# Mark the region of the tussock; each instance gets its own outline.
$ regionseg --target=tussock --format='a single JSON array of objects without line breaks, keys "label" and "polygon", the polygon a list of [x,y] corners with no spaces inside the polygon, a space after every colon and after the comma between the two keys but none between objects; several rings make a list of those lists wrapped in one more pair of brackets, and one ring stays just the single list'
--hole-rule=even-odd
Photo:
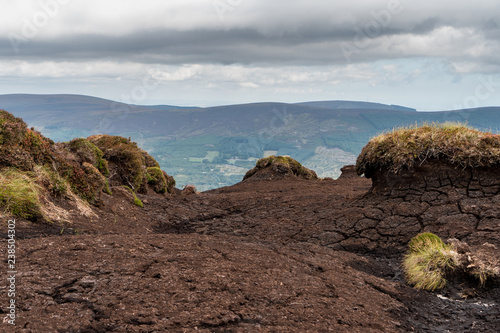
[{"label": "tussock", "polygon": [[445,244],[439,237],[431,233],[422,233],[412,239],[409,244],[409,251],[404,260],[403,265],[408,282],[418,289],[422,289],[432,291],[443,288],[447,282],[445,277],[447,273],[458,266],[458,254],[453,246]]},{"label": "tussock", "polygon": [[314,171],[302,166],[299,162],[292,158],[287,156],[271,156],[258,160],[255,167],[247,172],[244,177],[244,180],[251,177],[259,171],[263,169],[268,168],[280,174],[292,174],[308,180],[318,179],[317,175]]},{"label": "tussock", "polygon": [[394,173],[409,169],[429,159],[441,160],[460,167],[487,167],[500,164],[500,135],[479,131],[460,123],[433,123],[420,126],[413,126],[396,129],[388,133],[382,134],[371,139],[363,149],[357,160],[356,167],[357,173],[370,178],[375,170],[386,169]]}]

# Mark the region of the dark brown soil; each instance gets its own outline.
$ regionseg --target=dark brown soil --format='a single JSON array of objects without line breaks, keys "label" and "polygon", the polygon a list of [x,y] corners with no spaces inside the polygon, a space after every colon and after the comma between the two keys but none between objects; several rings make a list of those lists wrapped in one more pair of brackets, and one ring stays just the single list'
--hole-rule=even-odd
[{"label": "dark brown soil", "polygon": [[[418,217],[427,211],[428,221],[442,216],[446,202],[429,212],[431,205],[423,207],[423,202],[411,203],[399,198],[368,194],[372,181],[354,175],[354,170],[347,169],[339,180],[306,181],[292,176],[249,179],[231,187],[191,195],[157,194],[139,195],[145,208],[135,207],[130,192],[113,187],[113,196],[103,195],[103,207],[95,210],[95,217],[87,217],[74,213],[69,224],[41,224],[17,221],[17,315],[15,331],[5,323],[0,326],[0,331],[11,332],[344,332],[497,332],[500,326],[500,290],[498,282],[490,281],[484,288],[474,287],[474,281],[457,281],[453,286],[436,293],[415,290],[405,284],[400,267],[406,241],[420,231],[434,228],[434,223],[422,224]],[[462,240],[480,240],[474,229],[465,234],[448,232]],[[453,222],[440,220],[437,231],[453,230]],[[0,295],[2,317],[6,316],[7,292]],[[0,251],[5,259],[7,248],[4,241]],[[489,238],[492,248],[500,246],[494,238]]]}]

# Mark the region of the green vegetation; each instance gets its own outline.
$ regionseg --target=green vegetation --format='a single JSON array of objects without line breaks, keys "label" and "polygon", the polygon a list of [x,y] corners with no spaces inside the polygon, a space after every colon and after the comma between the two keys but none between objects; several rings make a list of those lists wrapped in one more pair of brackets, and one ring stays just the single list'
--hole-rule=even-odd
[{"label": "green vegetation", "polygon": [[122,186],[127,189],[131,192],[133,196],[134,204],[142,208],[143,208],[143,202],[139,199],[134,191],[128,186],[124,186],[126,185]]},{"label": "green vegetation", "polygon": [[17,118],[6,111],[0,109],[0,166],[15,167],[25,171],[32,171],[35,164],[43,164],[51,161],[52,153],[50,149],[53,143],[52,141],[44,137],[33,129],[28,129],[26,124],[21,118]]},{"label": "green vegetation", "polygon": [[145,151],[139,148],[136,143],[122,137],[106,135],[89,136],[88,140],[102,151],[104,159],[108,161],[112,164],[115,176],[110,179],[111,185],[117,186],[120,185],[127,185],[135,192],[146,193],[146,183],[152,184],[158,193],[165,193],[168,187],[168,183],[160,168],[159,163],[150,155]]},{"label": "green vegetation", "polygon": [[18,217],[33,221],[42,216],[42,206],[40,202],[40,193],[42,189],[36,182],[34,178],[29,176],[28,173],[19,171],[13,168],[6,168],[0,171],[0,207],[6,212]]},{"label": "green vegetation", "polygon": [[72,140],[68,143],[68,147],[74,152],[81,158],[83,162],[91,163],[93,165],[105,176],[109,175],[108,163],[103,157],[103,152],[93,143],[86,139],[81,138],[77,138]]},{"label": "green vegetation", "polygon": [[153,190],[158,193],[163,193],[167,192],[167,181],[164,176],[163,171],[158,167],[149,167],[148,166],[146,175],[148,184],[152,185],[153,186]]},{"label": "green vegetation", "polygon": [[[104,154],[104,158],[117,167],[117,172],[122,180],[122,184],[126,184],[131,187],[134,191],[138,191],[142,187],[145,182],[145,175],[146,171],[145,162],[144,151],[139,148],[135,142],[132,142],[125,138],[117,136],[100,135],[90,137],[87,139],[101,149]],[[121,185],[119,184],[111,184],[114,185]]]},{"label": "green vegetation", "polygon": [[427,232],[415,236],[408,244],[409,250],[403,262],[403,266],[407,280],[411,284],[416,288],[431,291],[443,288],[447,283],[446,277],[460,277],[470,279],[471,277],[477,280],[480,286],[484,286],[487,280],[492,279],[494,280],[500,278],[500,268],[495,260],[491,260],[491,256],[481,248],[473,250],[466,244],[455,239],[450,240],[450,244],[445,244],[437,235]]},{"label": "green vegetation", "polygon": [[431,291],[443,288],[447,282],[445,277],[451,271],[458,266],[458,254],[453,246],[445,244],[439,237],[431,233],[426,232],[418,235],[411,240],[409,244],[409,251],[404,260],[403,265],[408,282],[416,288]]},{"label": "green vegetation", "polygon": [[48,190],[51,194],[55,196],[59,196],[66,195],[70,186],[65,179],[64,179],[56,172],[51,169],[49,165],[43,166],[35,166],[34,170],[39,184]]},{"label": "green vegetation", "polygon": [[309,180],[318,178],[315,172],[304,167],[297,161],[290,157],[286,156],[268,156],[270,157],[263,158],[257,161],[256,166],[252,169],[248,171],[244,177],[246,179],[254,175],[258,171],[262,169],[270,167],[274,171],[284,174],[289,173]]},{"label": "green vegetation", "polygon": [[441,124],[433,123],[420,126],[414,126],[399,128],[371,139],[363,149],[357,160],[357,174],[364,174],[369,178],[375,170],[387,169],[395,173],[412,167],[417,163],[432,159],[438,159],[462,167],[479,167],[496,165],[500,164],[500,135],[475,130],[460,123],[445,123]]},{"label": "green vegetation", "polygon": [[29,171],[36,178],[36,182],[53,196],[66,195],[69,187],[83,199],[95,204],[99,199],[99,194],[105,184],[105,178],[102,174],[108,174],[107,162],[103,158],[103,153],[95,145],[84,139],[75,139],[68,143],[56,144],[33,129],[28,129],[23,120],[15,117],[2,109],[0,113],[0,135],[2,144],[0,146],[0,167],[15,168],[20,171]]},{"label": "green vegetation", "polygon": [[109,195],[112,195],[112,192],[109,186],[109,182],[106,178],[105,180],[105,184],[103,190],[103,192]]},{"label": "green vegetation", "polygon": [[88,137],[89,142],[102,152],[103,161],[108,161],[109,168],[113,170],[113,175],[109,179],[109,184],[114,186],[127,185],[136,193],[147,193],[146,185],[149,183],[157,193],[164,193],[171,190],[175,184],[175,180],[160,169],[160,164],[149,154],[145,151],[139,148],[137,144],[123,137],[106,135],[99,135]]},{"label": "green vegetation", "polygon": [[56,206],[55,197],[72,198],[77,200],[77,209],[83,209],[75,194],[89,203],[96,205],[101,203],[101,192],[112,194],[110,186],[129,185],[129,188],[134,194],[134,204],[143,207],[142,203],[134,193],[139,191],[147,192],[147,182],[159,193],[172,192],[175,180],[159,168],[159,163],[150,155],[128,139],[122,137],[105,135],[94,136],[87,139],[79,138],[64,143],[56,143],[46,138],[32,128],[28,129],[24,121],[1,109],[0,112],[0,212],[35,221],[40,217],[47,220],[65,215],[67,209]]}]

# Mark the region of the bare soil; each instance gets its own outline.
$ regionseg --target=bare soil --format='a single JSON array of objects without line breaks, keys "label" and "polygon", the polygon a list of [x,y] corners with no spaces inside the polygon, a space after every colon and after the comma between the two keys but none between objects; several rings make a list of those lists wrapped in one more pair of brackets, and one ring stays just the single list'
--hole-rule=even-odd
[{"label": "bare soil", "polygon": [[[347,172],[337,180],[306,181],[292,176],[261,175],[256,179],[248,179],[234,186],[190,195],[148,193],[140,196],[145,208],[135,207],[130,193],[120,188],[112,188],[113,196],[103,195],[103,207],[94,209],[95,216],[87,217],[74,212],[70,223],[41,224],[18,220],[16,224],[17,249],[16,304],[16,327],[0,324],[0,332],[366,332],[498,332],[500,327],[500,284],[493,280],[480,289],[473,281],[459,280],[442,291],[434,293],[415,290],[405,283],[400,264],[408,237],[421,231],[407,228],[393,235],[386,231],[387,220],[396,208],[409,211],[407,219],[412,220],[411,206],[369,193],[371,181]],[[6,317],[7,292],[5,282],[0,288],[1,316]],[[5,241],[0,249],[2,258],[7,258]],[[500,246],[490,239],[492,248]],[[2,281],[7,280],[2,269]]]}]

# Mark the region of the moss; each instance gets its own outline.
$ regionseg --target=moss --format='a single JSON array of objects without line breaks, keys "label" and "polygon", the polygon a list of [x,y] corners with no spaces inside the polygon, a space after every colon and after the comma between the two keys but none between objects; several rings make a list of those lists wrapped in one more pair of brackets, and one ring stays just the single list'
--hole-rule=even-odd
[{"label": "moss", "polygon": [[109,195],[112,195],[112,192],[110,188],[109,183],[107,179],[105,179],[105,184],[103,190],[103,192]]},{"label": "moss", "polygon": [[437,236],[431,233],[424,233],[418,235],[411,240],[409,244],[409,251],[404,260],[403,265],[408,282],[416,288],[431,291],[442,288],[447,284],[446,275],[458,266],[458,254],[452,245],[447,245]]},{"label": "moss", "polygon": [[142,201],[135,196],[134,199],[134,204],[142,208],[143,206],[143,205]]},{"label": "moss", "polygon": [[22,172],[13,168],[7,168],[0,171],[0,205],[3,210],[18,217],[33,221],[42,216],[42,206],[40,202],[40,195],[41,187],[36,183],[34,178],[29,176],[27,172]]},{"label": "moss", "polygon": [[244,178],[244,180],[254,175],[258,171],[269,167],[275,171],[279,173],[284,174],[290,173],[297,176],[302,177],[306,179],[318,179],[318,178],[315,172],[309,169],[304,167],[297,161],[290,157],[286,156],[271,156],[258,160],[255,167],[247,172]]},{"label": "moss", "polygon": [[434,123],[418,126],[400,128],[373,138],[363,149],[357,160],[356,169],[358,174],[365,174],[369,179],[376,170],[385,169],[395,173],[412,168],[416,164],[421,163],[429,159],[438,159],[462,167],[487,167],[500,164],[500,135],[478,131],[459,123]]},{"label": "moss", "polygon": [[127,189],[131,192],[133,196],[134,204],[142,208],[143,208],[143,202],[139,199],[134,191],[128,186],[122,186]]}]

